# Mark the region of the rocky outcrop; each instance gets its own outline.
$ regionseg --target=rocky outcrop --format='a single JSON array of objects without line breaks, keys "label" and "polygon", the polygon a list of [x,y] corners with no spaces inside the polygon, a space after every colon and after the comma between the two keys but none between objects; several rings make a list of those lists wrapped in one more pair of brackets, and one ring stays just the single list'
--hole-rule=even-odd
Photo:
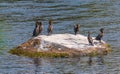
[{"label": "rocky outcrop", "polygon": [[[88,55],[92,56],[102,54],[106,54],[110,51],[110,47],[109,46],[106,42],[102,41],[102,43],[97,42],[99,41],[94,40],[94,45],[94,46],[89,45],[88,40],[87,42],[87,37],[79,34],[78,35],[68,34],[55,34],[48,36],[44,35],[40,35],[36,37],[32,38],[16,47],[11,50],[10,49],[10,53],[18,55],[20,55],[32,57],[67,57],[80,56],[84,56]],[[94,39],[94,37],[92,38]]]}]

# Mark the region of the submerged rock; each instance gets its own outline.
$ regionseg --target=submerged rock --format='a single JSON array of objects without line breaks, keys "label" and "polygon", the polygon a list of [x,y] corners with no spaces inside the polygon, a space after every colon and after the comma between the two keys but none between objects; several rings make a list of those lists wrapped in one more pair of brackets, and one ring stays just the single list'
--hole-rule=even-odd
[{"label": "submerged rock", "polygon": [[[92,56],[102,54],[107,54],[110,50],[110,48],[106,42],[102,41],[102,43],[98,43],[100,42],[96,40],[93,41],[94,45],[94,46],[89,45],[87,38],[88,37],[79,34],[75,35],[71,34],[54,34],[49,36],[45,35],[40,35],[36,37],[32,38],[16,47],[11,50],[10,49],[10,53],[18,55],[28,56],[31,57],[60,57],[81,56],[91,55]],[[94,40],[94,37],[93,38]]]}]

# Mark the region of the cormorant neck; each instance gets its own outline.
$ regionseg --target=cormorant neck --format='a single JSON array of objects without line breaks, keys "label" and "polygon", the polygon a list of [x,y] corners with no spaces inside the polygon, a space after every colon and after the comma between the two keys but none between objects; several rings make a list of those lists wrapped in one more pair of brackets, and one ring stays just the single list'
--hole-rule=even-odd
[{"label": "cormorant neck", "polygon": [[104,33],[102,30],[101,33]]}]

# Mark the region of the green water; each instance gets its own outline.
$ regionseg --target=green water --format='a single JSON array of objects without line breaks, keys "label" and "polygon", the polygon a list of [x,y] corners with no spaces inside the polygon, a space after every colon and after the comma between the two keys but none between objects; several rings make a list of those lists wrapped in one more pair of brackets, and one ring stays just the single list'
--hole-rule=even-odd
[{"label": "green water", "polygon": [[[0,74],[52,74],[119,74],[120,72],[120,20],[120,8],[119,10],[120,5],[120,1],[118,0],[66,0],[16,0],[6,0],[8,1],[1,0],[0,3]],[[110,43],[111,46],[113,50],[112,53],[102,57],[103,61],[99,60],[102,58],[98,57],[91,58],[93,59],[93,63],[91,65],[88,63],[89,59],[88,58],[90,57],[70,58],[53,58],[55,59],[49,58],[44,58],[34,59],[23,57],[12,55],[8,53],[9,50],[14,47],[26,41],[30,38],[31,38],[34,27],[36,17],[40,19],[43,23],[44,26],[44,30],[43,34],[46,34],[46,29],[48,24],[48,20],[52,18],[54,21],[53,26],[54,24],[54,29],[53,33],[74,33],[73,30],[73,25],[78,23],[81,25],[80,32],[81,34],[86,35],[88,31],[92,31],[92,36],[96,36],[99,31],[97,31],[101,28],[105,28],[105,35],[102,39],[109,43]],[[104,63],[101,62],[104,61]]]}]

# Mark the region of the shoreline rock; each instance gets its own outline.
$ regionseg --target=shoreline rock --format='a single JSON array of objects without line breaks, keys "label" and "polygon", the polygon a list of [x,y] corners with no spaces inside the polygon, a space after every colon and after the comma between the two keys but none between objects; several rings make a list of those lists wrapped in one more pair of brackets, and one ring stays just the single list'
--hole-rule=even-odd
[{"label": "shoreline rock", "polygon": [[94,40],[94,44],[96,45],[93,46],[89,45],[87,39],[87,37],[79,34],[78,35],[68,34],[54,34],[49,36],[45,35],[40,35],[36,37],[32,38],[16,47],[10,50],[9,52],[12,54],[23,56],[34,57],[72,57],[79,56],[77,57],[82,56],[91,56],[108,54],[111,50],[110,45],[105,42],[102,40],[103,43],[101,45],[98,41]]}]

